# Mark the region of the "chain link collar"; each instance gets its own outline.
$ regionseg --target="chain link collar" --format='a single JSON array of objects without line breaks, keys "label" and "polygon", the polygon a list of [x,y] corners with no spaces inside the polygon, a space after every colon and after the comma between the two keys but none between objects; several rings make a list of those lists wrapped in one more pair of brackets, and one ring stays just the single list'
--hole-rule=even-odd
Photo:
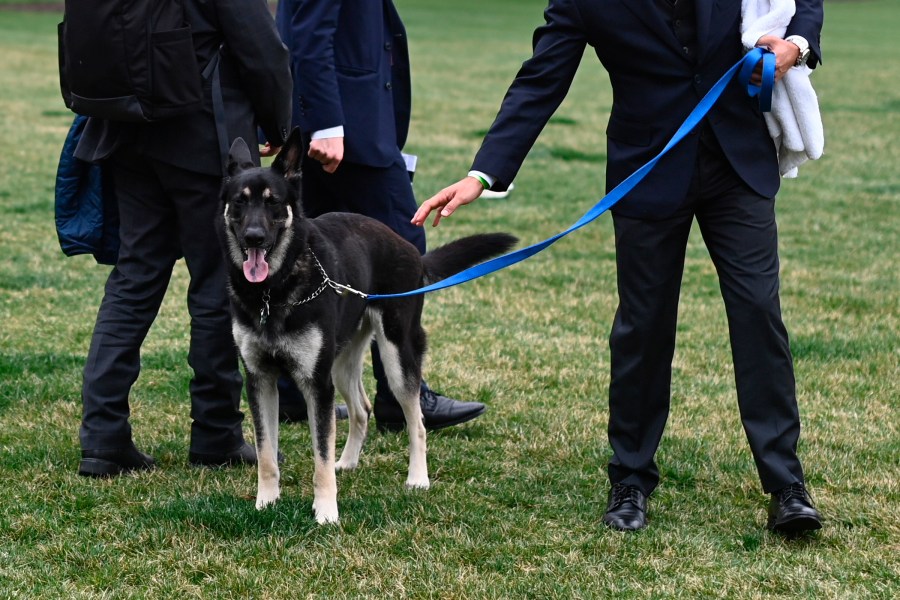
[{"label": "chain link collar", "polygon": [[[322,284],[312,293],[304,299],[290,303],[281,304],[275,306],[299,306],[308,303],[317,297],[328,287],[332,288],[340,297],[347,293],[355,294],[363,299],[368,298],[368,294],[357,290],[347,285],[338,283],[332,280],[327,274],[311,247],[308,246],[307,249],[323,279]],[[264,292],[262,297],[263,305],[260,310],[260,326],[265,326],[267,320],[270,314],[270,289],[267,288]]]}]

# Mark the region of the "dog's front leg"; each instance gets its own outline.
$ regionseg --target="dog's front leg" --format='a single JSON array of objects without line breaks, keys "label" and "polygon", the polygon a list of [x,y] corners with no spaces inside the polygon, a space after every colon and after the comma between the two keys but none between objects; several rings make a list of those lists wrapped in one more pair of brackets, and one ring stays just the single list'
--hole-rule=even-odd
[{"label": "dog's front leg", "polygon": [[307,405],[314,460],[314,496],[313,509],[317,522],[321,524],[338,522],[337,490],[336,479],[335,456],[336,421],[334,410],[334,389],[328,370],[324,370],[324,377],[303,389]]},{"label": "dog's front leg", "polygon": [[256,502],[256,509],[262,509],[276,501],[280,495],[278,457],[278,395],[276,374],[267,372],[257,372],[247,369],[247,384],[248,396],[253,417],[258,461],[258,486]]}]

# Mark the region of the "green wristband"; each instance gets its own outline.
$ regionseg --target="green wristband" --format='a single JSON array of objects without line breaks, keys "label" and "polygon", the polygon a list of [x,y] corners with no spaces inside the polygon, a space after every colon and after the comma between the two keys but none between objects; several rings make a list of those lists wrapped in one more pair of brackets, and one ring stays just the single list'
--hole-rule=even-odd
[{"label": "green wristband", "polygon": [[490,185],[488,183],[483,177],[476,175],[471,175],[475,178],[481,183],[484,189],[489,189]]}]

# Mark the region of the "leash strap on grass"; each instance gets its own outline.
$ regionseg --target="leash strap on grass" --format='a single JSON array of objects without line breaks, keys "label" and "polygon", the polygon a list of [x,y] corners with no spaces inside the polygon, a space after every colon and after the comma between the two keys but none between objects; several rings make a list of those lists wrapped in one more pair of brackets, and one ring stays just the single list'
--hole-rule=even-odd
[{"label": "leash strap on grass", "polygon": [[[746,88],[750,97],[759,97],[761,111],[771,110],[771,100],[775,79],[775,55],[763,48],[754,48],[720,78],[689,115],[663,149],[653,158],[613,189],[575,223],[567,229],[545,240],[524,248],[508,253],[462,271],[446,279],[412,291],[393,294],[372,294],[367,296],[368,301],[409,296],[422,294],[454,286],[483,276],[522,261],[541,251],[561,238],[593,221],[610,208],[635,187],[655,166],[664,155],[698,125],[722,94],[730,81],[737,74],[739,83]],[[761,60],[763,64],[761,86],[750,82],[751,75]]]}]

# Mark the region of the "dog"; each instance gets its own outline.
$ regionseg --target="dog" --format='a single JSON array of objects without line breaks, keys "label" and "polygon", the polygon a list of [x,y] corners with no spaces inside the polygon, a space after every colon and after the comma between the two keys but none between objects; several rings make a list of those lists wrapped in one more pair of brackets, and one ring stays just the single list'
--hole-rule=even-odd
[{"label": "dog", "polygon": [[[278,375],[290,375],[306,398],[315,465],[313,512],[318,523],[338,522],[336,471],[357,468],[371,409],[362,381],[363,359],[373,337],[377,342],[390,388],[403,409],[409,438],[408,488],[430,487],[426,456],[426,435],[419,400],[426,335],[421,325],[423,295],[367,301],[364,295],[406,292],[445,278],[510,249],[519,240],[505,233],[480,234],[459,239],[421,256],[416,248],[382,223],[355,213],[329,213],[313,219],[303,217],[301,191],[301,164],[304,148],[299,132],[295,129],[268,169],[254,166],[247,144],[239,137],[230,148],[222,190],[219,228],[227,264],[233,336],[245,369],[247,392],[254,425],[258,457],[257,510],[276,502],[280,495],[278,456]],[[345,398],[349,416],[349,433],[339,461],[335,462],[335,388]]]}]

